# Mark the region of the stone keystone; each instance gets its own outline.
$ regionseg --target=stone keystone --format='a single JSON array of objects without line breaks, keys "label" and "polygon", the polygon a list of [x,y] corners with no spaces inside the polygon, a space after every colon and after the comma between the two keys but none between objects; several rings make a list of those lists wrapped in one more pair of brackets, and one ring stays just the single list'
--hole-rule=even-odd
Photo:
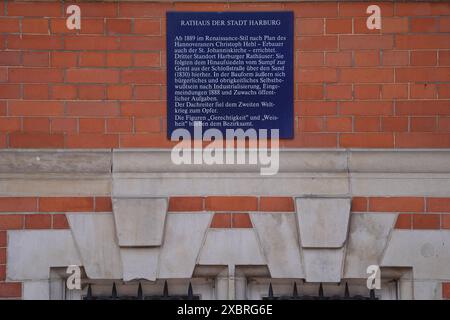
[{"label": "stone keystone", "polygon": [[339,248],[343,247],[347,237],[350,212],[350,198],[296,198],[296,207],[297,219],[299,227],[299,238],[300,243],[303,248]]},{"label": "stone keystone", "polygon": [[163,242],[163,237],[168,206],[168,202],[166,198],[117,198],[113,200],[113,210],[115,222],[117,238],[120,247],[148,247],[161,246]]}]

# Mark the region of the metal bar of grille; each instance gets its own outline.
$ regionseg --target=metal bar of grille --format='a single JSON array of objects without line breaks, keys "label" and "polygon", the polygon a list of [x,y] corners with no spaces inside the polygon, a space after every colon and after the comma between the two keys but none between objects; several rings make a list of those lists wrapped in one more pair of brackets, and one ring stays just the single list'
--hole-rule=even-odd
[{"label": "metal bar of grille", "polygon": [[122,296],[118,295],[116,284],[114,282],[111,291],[111,296],[104,296],[100,295],[98,296],[93,295],[92,290],[91,284],[88,285],[87,294],[83,298],[83,300],[199,300],[200,296],[194,294],[191,282],[189,282],[188,290],[186,295],[170,295],[169,292],[167,281],[165,281],[162,295],[144,295],[141,283],[139,283],[137,294],[136,296]]},{"label": "metal bar of grille", "polygon": [[325,295],[322,283],[320,283],[318,290],[318,295],[316,296],[302,295],[298,295],[298,291],[296,282],[294,282],[293,291],[292,295],[288,296],[275,296],[271,282],[270,284],[269,282],[268,295],[262,298],[264,300],[376,300],[378,299],[375,295],[374,289],[370,289],[368,297],[359,295],[351,296],[349,290],[348,283],[345,284],[345,289],[344,296],[335,295],[329,297]]}]

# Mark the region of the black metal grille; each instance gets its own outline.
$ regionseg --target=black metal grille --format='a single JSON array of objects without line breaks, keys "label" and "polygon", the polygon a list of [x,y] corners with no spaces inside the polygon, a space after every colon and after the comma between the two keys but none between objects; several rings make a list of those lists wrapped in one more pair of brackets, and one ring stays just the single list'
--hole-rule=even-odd
[{"label": "black metal grille", "polygon": [[88,285],[87,294],[83,298],[83,300],[200,300],[200,295],[194,295],[191,283],[189,283],[187,295],[170,295],[169,293],[167,281],[165,281],[162,295],[144,295],[142,288],[141,283],[139,283],[137,294],[136,296],[119,296],[117,293],[116,283],[113,283],[111,294],[110,296],[101,296],[103,295],[95,296],[92,293],[91,283]]},{"label": "black metal grille", "polygon": [[322,283],[320,283],[317,296],[303,295],[298,295],[297,285],[294,281],[293,291],[292,295],[275,296],[273,291],[272,284],[269,284],[268,295],[262,298],[264,300],[375,300],[379,299],[375,295],[375,290],[369,290],[369,297],[359,295],[351,296],[349,290],[347,282],[345,285],[345,289],[344,296],[335,295],[331,296],[325,296],[323,288]]}]

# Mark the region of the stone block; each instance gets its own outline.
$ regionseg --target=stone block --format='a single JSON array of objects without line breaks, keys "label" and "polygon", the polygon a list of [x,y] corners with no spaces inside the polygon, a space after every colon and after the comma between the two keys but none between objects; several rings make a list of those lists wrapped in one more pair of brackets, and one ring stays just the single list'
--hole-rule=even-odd
[{"label": "stone block", "polygon": [[200,253],[198,261],[198,265],[266,265],[267,261],[263,253],[255,232],[253,229],[208,229],[205,241]]},{"label": "stone block", "polygon": [[350,198],[296,198],[296,209],[299,228],[300,241],[302,248],[339,248],[343,246],[347,236],[350,211]]},{"label": "stone block", "polygon": [[273,213],[266,212],[262,213],[252,213],[251,216],[252,223],[257,233],[262,249],[267,260],[268,267],[272,278],[304,278],[304,273],[298,240],[298,234],[296,226],[296,219],[294,214],[290,213]]},{"label": "stone block", "polygon": [[436,279],[450,279],[450,230],[393,230],[381,261],[381,266],[409,266],[413,268],[414,280],[421,279],[431,280]]},{"label": "stone block", "polygon": [[151,281],[155,281],[157,276],[158,261],[158,257],[160,252],[160,248],[156,247],[157,248],[121,248],[120,251],[122,261],[123,273],[123,280],[128,281],[136,279],[145,279]]},{"label": "stone block", "polygon": [[347,245],[344,273],[344,278],[363,278],[367,277],[366,269],[370,265],[380,265],[382,254],[388,240],[397,218],[397,214],[381,213],[358,213],[351,214],[350,221],[349,235]]},{"label": "stone block", "polygon": [[49,300],[50,298],[50,285],[49,280],[41,280],[37,281],[27,281],[23,282],[23,290],[22,299],[25,300]]},{"label": "stone block", "polygon": [[425,172],[432,173],[442,173],[450,171],[450,152],[444,149],[440,150],[436,149],[432,150],[413,150],[353,150],[349,151],[348,163],[349,171],[354,173],[358,172],[403,173],[421,173]]},{"label": "stone block", "polygon": [[275,176],[262,176],[258,173],[210,173],[206,172],[202,173],[184,172],[186,173],[168,172],[164,174],[114,174],[113,193],[115,197],[160,197],[188,195],[192,196],[209,195],[230,195],[243,194],[247,195],[302,196],[316,195],[333,196],[347,196],[349,191],[348,175],[344,173],[279,173]]},{"label": "stone block", "polygon": [[162,244],[168,205],[167,198],[117,198],[113,200],[113,211],[119,246],[124,247],[160,246]]},{"label": "stone block", "polygon": [[31,149],[15,150],[4,150],[0,151],[0,173],[91,173],[111,173],[111,168],[112,157],[110,150],[35,150]]},{"label": "stone block", "polygon": [[413,299],[416,300],[441,300],[442,296],[441,281],[426,281],[422,280],[420,281],[414,281],[414,295]]},{"label": "stone block", "polygon": [[320,249],[302,248],[306,276],[305,278],[307,282],[333,282],[337,283],[341,281],[342,274],[342,270],[345,248],[333,249]]},{"label": "stone block", "polygon": [[80,265],[82,264],[70,231],[68,230],[19,230],[17,231],[8,231],[8,246],[7,251],[8,255],[7,260],[8,265],[7,270],[7,280],[15,281],[30,280],[42,280],[49,279],[50,271],[50,267],[65,267],[69,265]]},{"label": "stone block", "polygon": [[164,242],[161,248],[159,259],[159,267],[158,278],[191,278],[194,271],[201,247],[205,239],[207,229],[211,221],[212,213],[177,213],[175,214],[168,214],[167,219],[167,227]]},{"label": "stone block", "polygon": [[109,213],[74,213],[72,214],[67,214],[68,221],[75,241],[76,246],[81,257],[81,261],[87,275],[91,279],[121,279],[123,275],[122,266],[119,247],[116,241],[116,236],[113,215]]},{"label": "stone block", "polygon": [[111,192],[112,182],[111,175],[96,175],[62,174],[0,174],[0,196],[68,196],[72,197],[79,196],[110,196]]}]

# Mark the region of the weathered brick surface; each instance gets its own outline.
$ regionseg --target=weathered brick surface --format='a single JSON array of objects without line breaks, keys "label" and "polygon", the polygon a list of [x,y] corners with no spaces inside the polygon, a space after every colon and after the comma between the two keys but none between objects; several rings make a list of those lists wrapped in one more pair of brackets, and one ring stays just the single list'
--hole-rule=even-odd
[{"label": "weathered brick surface", "polygon": [[289,10],[295,13],[295,135],[293,140],[282,141],[281,147],[430,148],[450,148],[450,6],[447,2],[426,3],[381,2],[382,30],[367,30],[366,23],[366,2],[335,2],[319,3],[297,2],[249,3],[201,3],[143,2],[79,2],[82,13],[82,30],[68,30],[65,25],[65,4],[57,2],[8,2],[0,7],[0,148],[93,148],[170,147],[165,134],[166,109],[165,14],[167,10],[214,11],[228,11]]},{"label": "weathered brick surface", "polygon": [[450,282],[446,282],[442,283],[442,297],[445,299],[450,299]]},{"label": "weathered brick surface", "polygon": [[16,282],[0,282],[0,298],[17,298],[21,297],[22,293],[22,283]]}]

